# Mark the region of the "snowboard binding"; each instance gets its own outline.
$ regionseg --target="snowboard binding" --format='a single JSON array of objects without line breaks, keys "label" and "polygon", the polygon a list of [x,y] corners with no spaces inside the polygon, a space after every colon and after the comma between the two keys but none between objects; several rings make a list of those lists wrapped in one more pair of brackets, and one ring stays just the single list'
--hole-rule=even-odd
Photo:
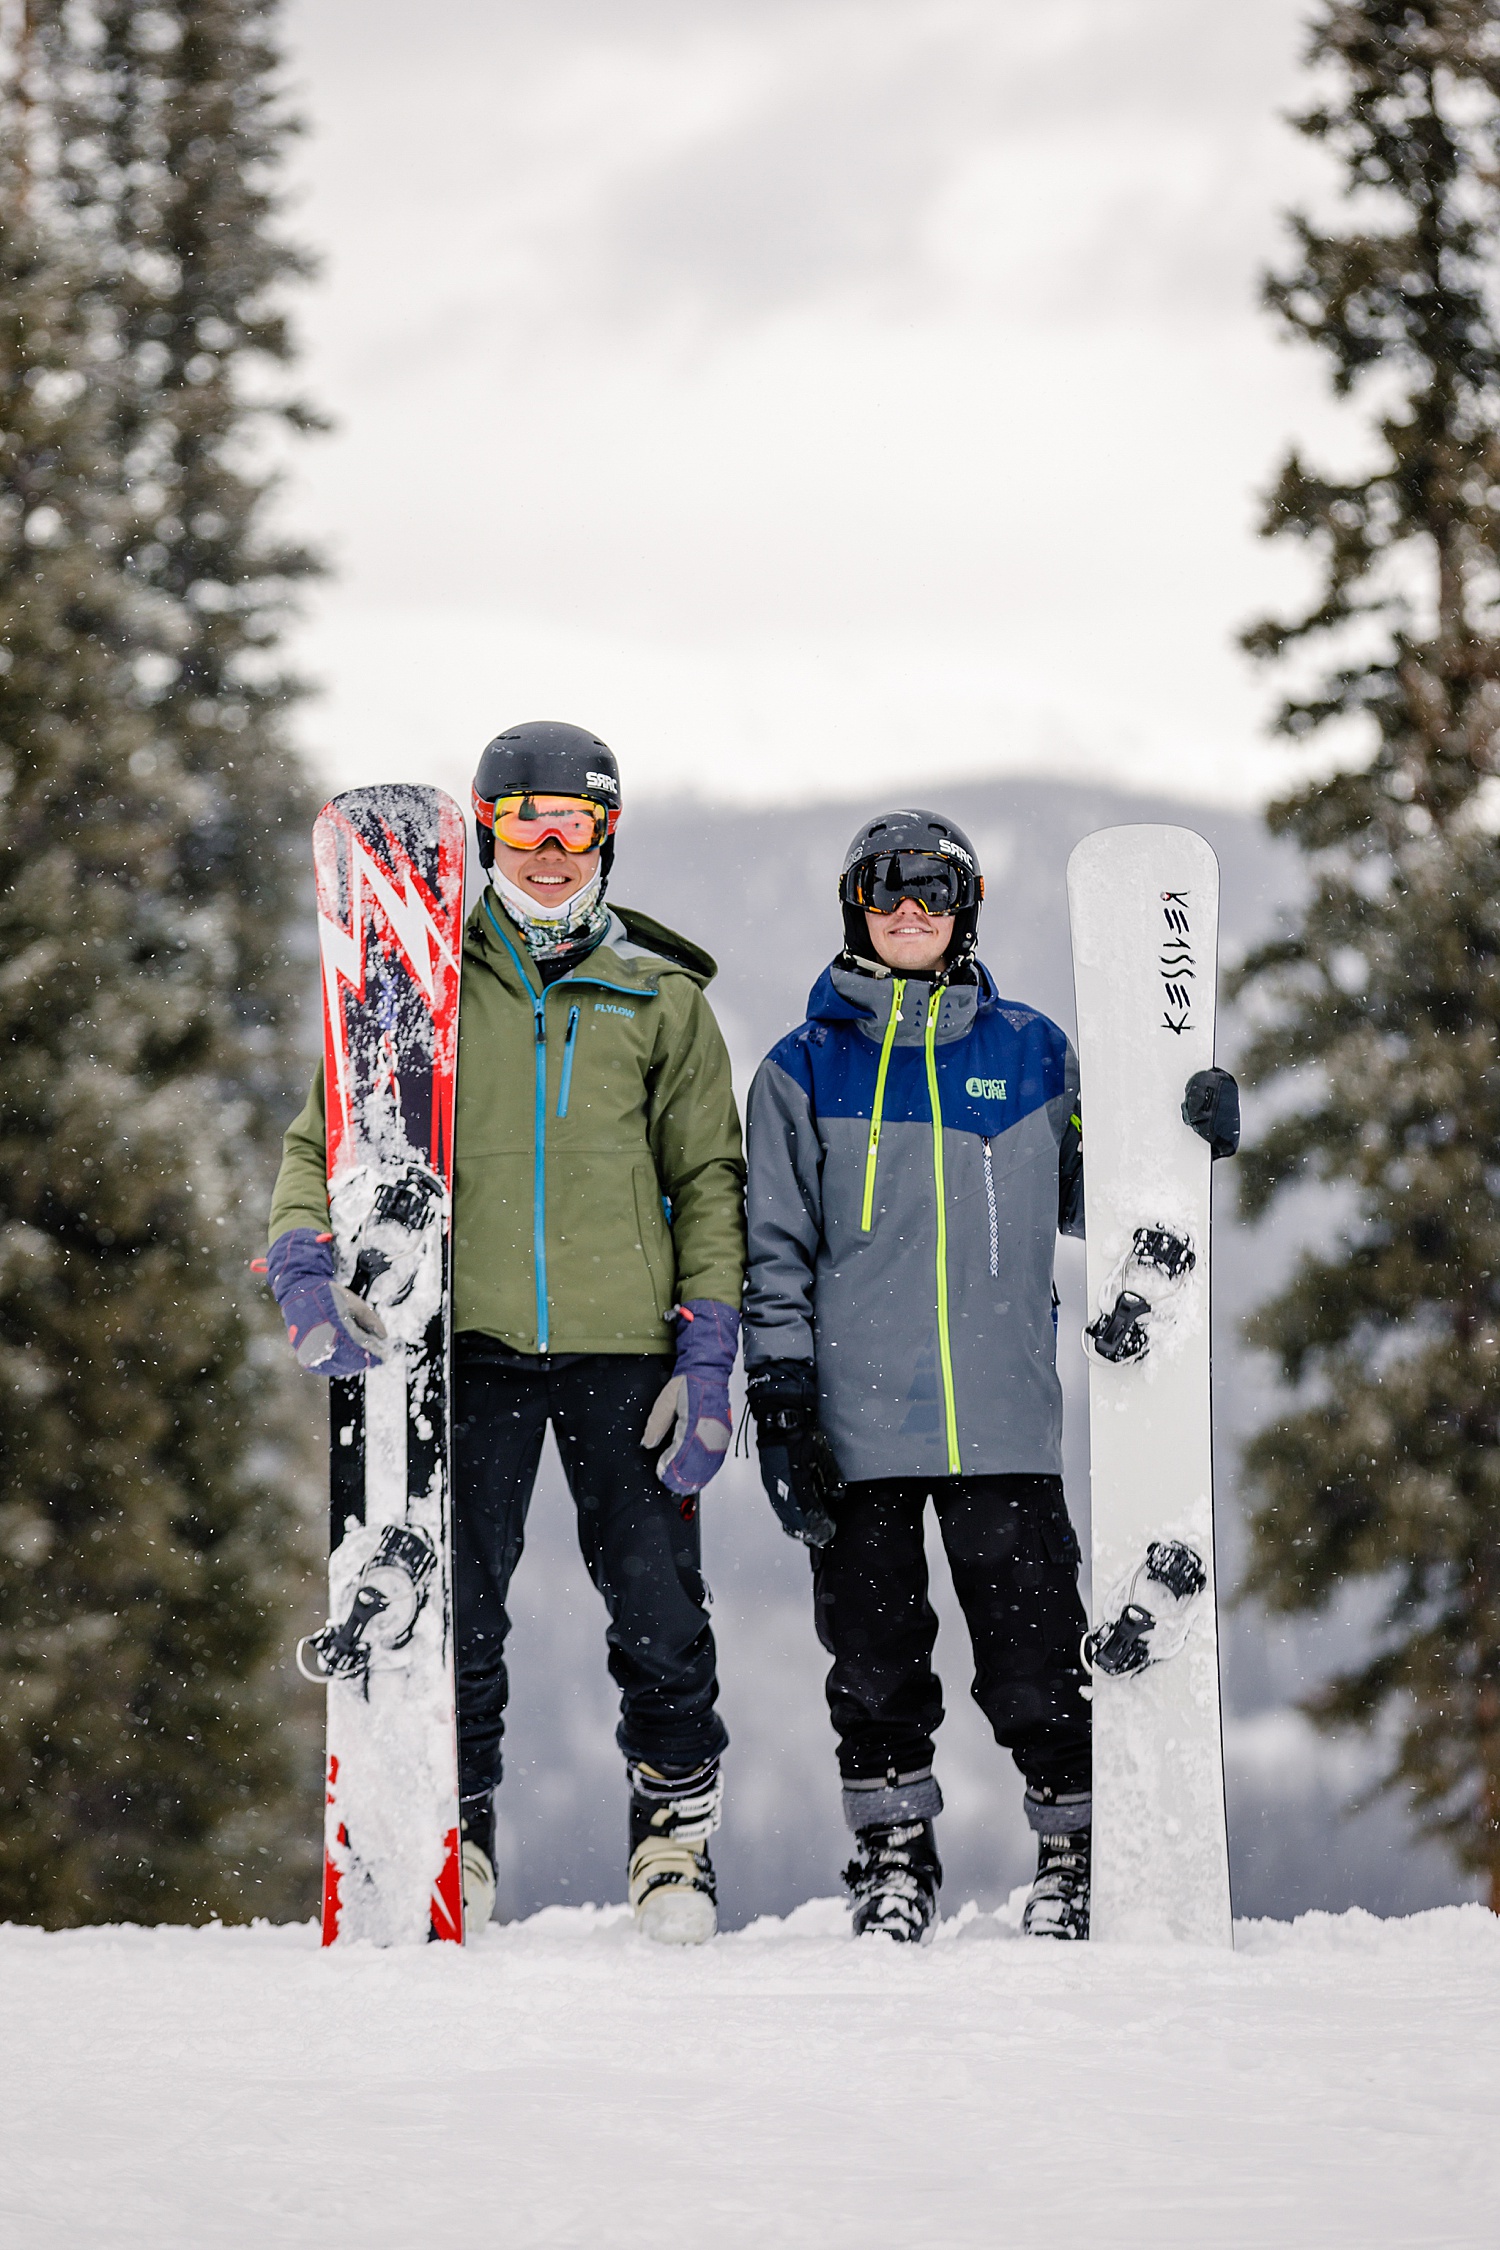
[{"label": "snowboard binding", "polygon": [[354,1268],[349,1287],[358,1298],[377,1302],[384,1311],[403,1305],[411,1295],[423,1267],[429,1222],[443,1200],[443,1187],[434,1176],[413,1164],[394,1179],[381,1181],[375,1186],[372,1205],[358,1232]]},{"label": "snowboard binding", "polygon": [[373,1657],[401,1650],[411,1642],[437,1562],[436,1548],[422,1531],[392,1523],[384,1528],[374,1551],[362,1568],[346,1617],[340,1622],[330,1621],[316,1633],[302,1639],[295,1650],[298,1669],[309,1681],[324,1685],[333,1680],[357,1680],[368,1699],[368,1679]]},{"label": "snowboard binding", "polygon": [[1196,1254],[1187,1237],[1165,1226],[1142,1226],[1135,1230],[1131,1246],[1104,1288],[1102,1310],[1084,1330],[1086,1348],[1096,1357],[1111,1364],[1127,1364],[1145,1357],[1151,1340],[1148,1323],[1152,1315],[1160,1311],[1166,1298],[1196,1268]]},{"label": "snowboard binding", "polygon": [[1102,1622],[1085,1635],[1081,1645],[1084,1668],[1116,1677],[1129,1676],[1175,1656],[1187,1639],[1193,1605],[1208,1585],[1208,1573],[1198,1552],[1183,1541],[1151,1541],[1144,1561],[1112,1595]]},{"label": "snowboard binding", "polygon": [[1144,1356],[1150,1345],[1145,1322],[1152,1309],[1149,1301],[1138,1293],[1127,1289],[1122,1291],[1107,1312],[1103,1312],[1084,1330],[1095,1355],[1112,1364],[1126,1363]]}]

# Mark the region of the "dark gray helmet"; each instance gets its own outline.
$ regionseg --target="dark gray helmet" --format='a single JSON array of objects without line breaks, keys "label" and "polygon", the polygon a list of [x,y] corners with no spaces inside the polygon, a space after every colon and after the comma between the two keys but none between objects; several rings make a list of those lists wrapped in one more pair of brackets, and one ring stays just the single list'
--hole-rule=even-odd
[{"label": "dark gray helmet", "polygon": [[621,807],[620,773],[613,753],[601,739],[584,729],[562,722],[538,721],[519,724],[494,737],[481,755],[472,790],[481,866],[489,868],[494,858],[494,804],[499,797],[543,791],[592,799],[612,815],[601,855],[601,869],[607,879],[613,861],[615,820]]},{"label": "dark gray helmet", "polygon": [[984,888],[978,856],[970,839],[954,820],[928,810],[912,808],[887,812],[861,825],[846,850],[840,880],[845,956],[851,963],[870,961],[871,951],[865,916],[869,900],[883,887],[882,876],[897,872],[882,865],[895,858],[899,870],[904,854],[930,855],[943,864],[952,903],[939,905],[937,910],[954,912],[954,930],[944,960],[943,975],[948,978],[970,961],[977,947],[978,916]]}]

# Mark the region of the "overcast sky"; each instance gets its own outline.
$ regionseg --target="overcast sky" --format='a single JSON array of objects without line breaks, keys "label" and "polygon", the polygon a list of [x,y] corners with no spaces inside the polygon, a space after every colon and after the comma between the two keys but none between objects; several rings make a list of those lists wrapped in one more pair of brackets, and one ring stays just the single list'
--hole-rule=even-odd
[{"label": "overcast sky", "polygon": [[616,747],[635,791],[768,798],[909,786],[925,773],[1074,773],[1246,802],[1287,770],[1260,730],[1273,690],[1235,650],[1236,627],[1294,593],[1299,563],[1256,540],[1257,495],[1289,437],[1345,448],[1311,354],[1280,344],[1256,303],[1257,270],[1279,250],[1278,212],[1319,185],[1316,159],[1277,117],[1297,96],[1303,0],[555,0],[287,0],[293,82],[312,131],[298,154],[297,230],[325,262],[301,309],[309,385],[339,429],[301,455],[295,508],[336,564],[298,653],[326,690],[302,731],[333,782],[422,775],[463,789],[484,739],[515,719],[553,715],[588,724]]}]

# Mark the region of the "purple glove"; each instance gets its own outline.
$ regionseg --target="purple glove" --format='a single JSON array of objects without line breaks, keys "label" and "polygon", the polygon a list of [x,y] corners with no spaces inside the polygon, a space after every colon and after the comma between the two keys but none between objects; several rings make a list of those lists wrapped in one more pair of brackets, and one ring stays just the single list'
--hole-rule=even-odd
[{"label": "purple glove", "polygon": [[282,1312],[299,1364],[307,1371],[334,1379],[360,1375],[386,1360],[390,1346],[382,1320],[374,1309],[334,1280],[332,1236],[303,1226],[279,1235],[266,1256],[268,1281]]},{"label": "purple glove", "polygon": [[669,1489],[682,1496],[695,1495],[713,1478],[725,1458],[731,1439],[729,1379],[738,1347],[740,1316],[735,1309],[713,1300],[694,1300],[679,1307],[680,1325],[674,1372],[654,1403],[641,1444],[649,1448],[660,1444],[671,1429],[671,1439],[657,1462],[657,1475]]}]

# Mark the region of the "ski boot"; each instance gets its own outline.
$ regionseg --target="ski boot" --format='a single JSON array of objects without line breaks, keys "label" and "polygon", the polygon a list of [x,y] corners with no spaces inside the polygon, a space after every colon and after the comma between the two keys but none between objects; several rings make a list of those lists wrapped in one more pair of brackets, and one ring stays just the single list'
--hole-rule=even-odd
[{"label": "ski boot", "polygon": [[687,1945],[702,1944],[717,1932],[716,1883],[706,1843],[719,1824],[722,1790],[717,1759],[686,1775],[669,1775],[647,1765],[632,1763],[628,1769],[631,1786],[628,1896],[640,1932],[658,1942]]},{"label": "ski boot", "polygon": [[497,1891],[495,1856],[496,1815],[493,1792],[483,1792],[460,1799],[461,1872],[465,1938],[473,1938],[487,1925],[493,1915]]},{"label": "ski boot", "polygon": [[1039,1835],[1038,1871],[1022,1914],[1022,1931],[1025,1936],[1063,1940],[1087,1940],[1089,1933],[1091,1866],[1091,1829],[1084,1828],[1065,1835]]},{"label": "ski boot", "polygon": [[856,1832],[855,1856],[842,1874],[852,1900],[854,1936],[883,1935],[897,1942],[924,1943],[930,1939],[937,1916],[937,1892],[942,1879],[931,1819],[867,1827]]}]

